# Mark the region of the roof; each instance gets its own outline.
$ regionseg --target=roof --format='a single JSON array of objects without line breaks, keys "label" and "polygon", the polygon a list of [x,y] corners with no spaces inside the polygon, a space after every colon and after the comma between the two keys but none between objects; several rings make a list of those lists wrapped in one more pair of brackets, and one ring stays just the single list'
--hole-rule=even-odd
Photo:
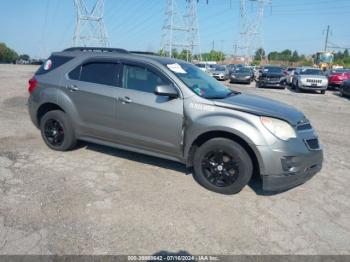
[{"label": "roof", "polygon": [[64,50],[58,53],[62,54],[66,54],[67,52],[75,54],[75,55],[82,54],[95,55],[93,54],[99,55],[104,54],[102,55],[111,56],[128,56],[128,55],[140,57],[144,58],[148,60],[152,60],[164,65],[168,64],[177,63],[187,63],[186,61],[178,59],[166,57],[159,56],[159,55],[151,52],[133,51],[129,51],[124,49],[118,48],[111,48],[91,47],[73,47]]}]

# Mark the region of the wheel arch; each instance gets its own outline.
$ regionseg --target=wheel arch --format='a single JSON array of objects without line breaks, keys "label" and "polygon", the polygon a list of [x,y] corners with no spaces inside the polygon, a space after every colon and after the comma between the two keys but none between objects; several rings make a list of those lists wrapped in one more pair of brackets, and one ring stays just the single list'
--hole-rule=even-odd
[{"label": "wheel arch", "polygon": [[192,167],[193,165],[194,154],[197,148],[199,147],[207,141],[214,138],[226,138],[236,142],[240,145],[246,150],[252,161],[253,165],[253,175],[260,175],[260,171],[263,164],[259,153],[255,146],[248,142],[240,136],[231,132],[218,130],[211,130],[213,131],[208,131],[197,136],[191,144],[185,154],[186,163],[187,167]]},{"label": "wheel arch", "polygon": [[41,104],[38,109],[36,115],[36,119],[39,127],[42,118],[45,114],[51,111],[58,110],[65,112],[65,110],[56,103],[50,102],[46,102],[42,104]]}]

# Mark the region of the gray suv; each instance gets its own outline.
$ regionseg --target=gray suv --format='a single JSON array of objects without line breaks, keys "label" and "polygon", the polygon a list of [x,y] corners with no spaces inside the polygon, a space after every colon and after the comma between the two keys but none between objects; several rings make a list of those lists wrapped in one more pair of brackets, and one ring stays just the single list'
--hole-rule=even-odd
[{"label": "gray suv", "polygon": [[181,162],[194,171],[193,175],[196,181],[207,189],[224,194],[233,194],[239,192],[250,180],[253,173],[261,174],[264,190],[275,191],[285,190],[305,182],[321,169],[323,157],[322,149],[315,131],[303,113],[290,106],[265,98],[244,94],[230,90],[192,64],[179,60],[120,49],[92,48],[70,48],[52,55],[39,69],[29,83],[29,96],[28,104],[31,120],[41,131],[42,138],[52,150],[65,151],[73,148],[77,140],[82,140]]}]

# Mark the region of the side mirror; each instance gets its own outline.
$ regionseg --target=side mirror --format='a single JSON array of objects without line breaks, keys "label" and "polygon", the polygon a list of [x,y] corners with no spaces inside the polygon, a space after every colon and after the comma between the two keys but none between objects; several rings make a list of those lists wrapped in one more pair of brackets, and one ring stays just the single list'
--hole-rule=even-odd
[{"label": "side mirror", "polygon": [[154,93],[157,95],[162,96],[167,96],[171,98],[175,98],[179,97],[179,95],[176,89],[173,85],[158,85],[160,86],[156,86]]}]

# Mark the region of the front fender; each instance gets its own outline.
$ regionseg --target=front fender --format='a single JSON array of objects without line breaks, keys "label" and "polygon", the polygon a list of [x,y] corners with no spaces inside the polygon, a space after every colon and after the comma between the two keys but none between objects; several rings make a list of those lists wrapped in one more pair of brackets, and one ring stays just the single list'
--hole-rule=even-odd
[{"label": "front fender", "polygon": [[242,112],[235,112],[235,117],[231,114],[222,114],[218,115],[216,111],[215,115],[200,117],[194,121],[189,122],[185,133],[185,142],[184,153],[185,159],[188,159],[192,145],[196,140],[197,138],[206,133],[213,132],[224,132],[232,134],[242,139],[251,147],[254,152],[257,152],[257,146],[263,146],[268,144],[259,127],[260,121],[258,117],[253,115]]}]

